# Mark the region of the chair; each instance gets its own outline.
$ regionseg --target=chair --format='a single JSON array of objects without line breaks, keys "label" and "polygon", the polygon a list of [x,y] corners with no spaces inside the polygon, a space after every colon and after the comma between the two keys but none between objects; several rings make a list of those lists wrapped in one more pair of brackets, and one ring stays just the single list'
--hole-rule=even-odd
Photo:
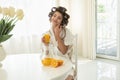
[{"label": "chair", "polygon": [[73,44],[73,55],[72,53],[73,66],[75,70],[74,80],[77,80],[77,74],[78,68],[77,70],[78,66],[77,68],[78,64],[77,66],[78,61],[77,63],[78,59],[78,55],[77,48],[77,40],[78,42],[77,38],[78,40],[77,36],[78,38],[77,34],[74,35]]},{"label": "chair", "polygon": [[[77,60],[78,59],[78,54],[77,54],[77,34],[74,35],[73,44],[71,48],[72,48],[72,54],[69,54],[71,61],[73,65],[72,72],[74,73],[72,75],[74,76],[74,80],[77,80],[77,62],[78,60]],[[70,77],[69,75],[72,73],[68,73],[67,79],[66,80],[68,79],[68,80],[70,80],[68,79]],[[74,71],[74,72],[73,71]],[[69,77],[68,77],[69,76]]]}]

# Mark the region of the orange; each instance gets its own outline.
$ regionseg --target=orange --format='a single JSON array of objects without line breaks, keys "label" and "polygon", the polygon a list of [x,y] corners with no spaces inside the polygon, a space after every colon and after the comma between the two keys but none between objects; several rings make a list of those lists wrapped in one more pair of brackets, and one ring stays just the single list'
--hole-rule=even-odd
[{"label": "orange", "polygon": [[45,66],[50,66],[55,68],[61,66],[63,64],[63,60],[56,59],[52,58],[45,58],[42,60],[42,64]]},{"label": "orange", "polygon": [[58,60],[59,65],[60,67],[63,63],[63,60]]},{"label": "orange", "polygon": [[42,64],[45,66],[50,66],[51,64],[51,58],[45,58],[42,60]]},{"label": "orange", "polygon": [[51,64],[51,66],[55,68],[61,66],[63,64],[63,60],[52,59]]},{"label": "orange", "polygon": [[57,66],[58,68],[59,62],[58,64],[57,60],[53,59],[51,62],[51,66],[56,68]]},{"label": "orange", "polygon": [[50,41],[50,34],[45,34],[44,37],[46,43],[49,43]]}]

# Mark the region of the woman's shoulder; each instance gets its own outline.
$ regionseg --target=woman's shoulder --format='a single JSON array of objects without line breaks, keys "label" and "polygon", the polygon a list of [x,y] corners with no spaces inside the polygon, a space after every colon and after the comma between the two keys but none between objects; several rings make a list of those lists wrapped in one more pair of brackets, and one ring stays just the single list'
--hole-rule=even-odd
[{"label": "woman's shoulder", "polygon": [[68,28],[65,28],[66,31],[72,32],[72,30]]},{"label": "woman's shoulder", "polygon": [[65,44],[70,45],[71,45],[73,40],[74,36],[71,30],[70,29],[66,28],[66,35],[65,40]]},{"label": "woman's shoulder", "polygon": [[65,28],[66,30],[66,35],[71,36],[73,36],[73,34],[71,29]]}]

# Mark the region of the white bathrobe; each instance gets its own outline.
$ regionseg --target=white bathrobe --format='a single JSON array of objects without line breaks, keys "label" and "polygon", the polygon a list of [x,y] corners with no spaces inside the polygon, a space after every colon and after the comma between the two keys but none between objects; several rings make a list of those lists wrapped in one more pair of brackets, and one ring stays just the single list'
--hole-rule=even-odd
[{"label": "white bathrobe", "polygon": [[[49,33],[50,35],[50,44],[52,44],[54,48],[55,51],[54,51],[56,55],[68,58],[70,58],[70,57],[72,53],[72,49],[73,41],[72,43],[73,39],[73,35],[69,29],[65,28],[66,34],[64,40],[65,45],[69,46],[68,50],[65,55],[62,54],[57,47],[58,45],[58,44],[55,38],[52,28],[50,28],[50,30],[45,33]],[[61,37],[65,36],[64,35],[64,31],[61,31],[60,36]]]},{"label": "white bathrobe", "polygon": [[[65,30],[66,34],[63,40],[64,40],[64,44],[68,46],[69,46],[68,49],[68,50],[64,56],[61,52],[62,51],[59,51],[58,47],[57,49],[58,44],[55,38],[52,28],[49,29],[51,30],[49,30],[45,33],[43,35],[47,33],[50,34],[50,44],[52,44],[51,49],[54,50],[54,53],[56,57],[59,56],[64,57],[70,60],[71,61],[72,61],[71,56],[72,56],[73,52],[72,54],[73,50],[72,46],[73,44],[73,39],[74,37],[71,31],[67,28],[65,28]],[[64,31],[61,31],[60,36],[61,37],[63,37],[64,35]],[[73,75],[74,73],[74,67],[73,70],[71,70],[70,74]],[[72,63],[73,63],[74,62],[72,62]]]}]

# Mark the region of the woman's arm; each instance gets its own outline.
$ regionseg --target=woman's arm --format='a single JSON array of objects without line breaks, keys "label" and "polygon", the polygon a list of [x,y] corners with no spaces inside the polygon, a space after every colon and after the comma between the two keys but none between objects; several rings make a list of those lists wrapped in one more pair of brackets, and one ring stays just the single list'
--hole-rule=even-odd
[{"label": "woman's arm", "polygon": [[65,45],[63,40],[62,40],[60,36],[60,32],[62,31],[62,27],[57,26],[57,27],[54,28],[54,32],[55,38],[58,43],[58,46],[57,46],[60,51],[64,54],[67,52],[68,48],[69,47]]},{"label": "woman's arm", "polygon": [[65,45],[63,40],[58,36],[56,36],[56,37],[58,44],[58,49],[64,54],[67,52],[68,48],[69,47]]}]

